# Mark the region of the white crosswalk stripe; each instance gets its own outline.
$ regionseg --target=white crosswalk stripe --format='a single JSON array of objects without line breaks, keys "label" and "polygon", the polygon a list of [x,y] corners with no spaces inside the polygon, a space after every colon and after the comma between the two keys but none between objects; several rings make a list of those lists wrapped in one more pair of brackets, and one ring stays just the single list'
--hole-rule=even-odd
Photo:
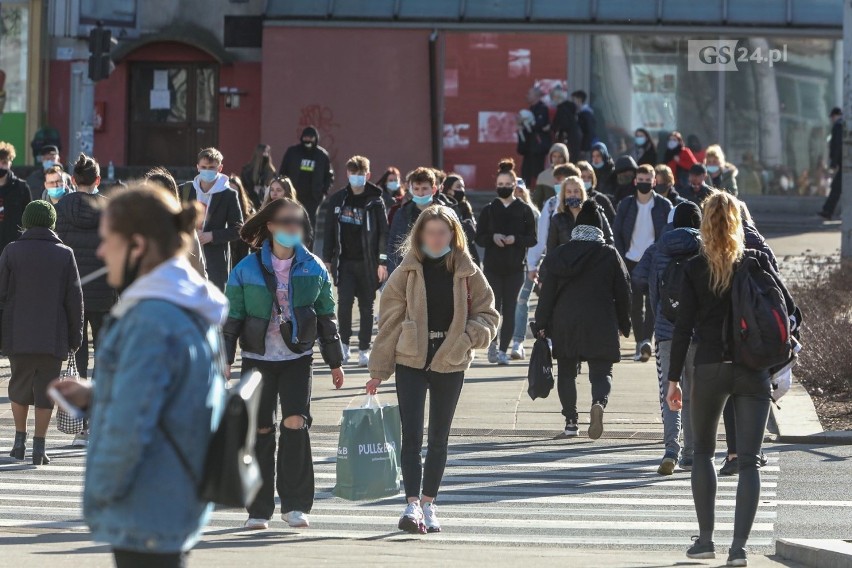
[{"label": "white crosswalk stripe", "polygon": [[[660,444],[610,441],[605,444],[580,439],[571,441],[546,439],[453,437],[439,504],[444,533],[426,537],[450,543],[498,543],[531,546],[561,546],[607,548],[650,548],[674,550],[684,549],[697,531],[688,473],[679,471],[666,479],[655,474],[662,451]],[[80,504],[84,472],[85,450],[59,446],[65,439],[47,444],[53,463],[37,468],[6,457],[12,441],[7,435],[0,440],[0,527],[85,531]],[[402,496],[369,503],[350,503],[331,496],[335,475],[336,435],[321,432],[313,436],[317,491],[310,532],[311,536],[362,539],[407,539],[413,537],[396,532],[396,521],[402,509]],[[749,545],[756,551],[769,551],[774,532],[778,477],[778,459],[771,454],[769,465],[762,469],[763,493]],[[726,543],[732,537],[736,477],[719,479],[717,503],[717,542]],[[240,527],[247,516],[242,510],[226,509],[214,512],[209,531]],[[284,537],[294,532],[276,517],[271,526]]]}]

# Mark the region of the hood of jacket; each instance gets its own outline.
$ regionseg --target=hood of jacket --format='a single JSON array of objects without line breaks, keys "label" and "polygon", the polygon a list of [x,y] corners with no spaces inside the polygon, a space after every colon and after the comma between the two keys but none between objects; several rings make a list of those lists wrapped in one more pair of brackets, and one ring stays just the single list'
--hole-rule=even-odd
[{"label": "hood of jacket", "polygon": [[60,215],[66,216],[70,224],[76,228],[86,230],[96,230],[99,224],[101,213],[98,201],[106,199],[98,194],[90,194],[83,192],[73,192],[62,198],[56,206],[57,212]]},{"label": "hood of jacket", "polygon": [[[476,270],[475,264],[468,254],[458,255],[458,264],[454,273],[454,278],[466,278],[472,276]],[[413,251],[408,251],[405,255],[397,270],[412,271],[422,270],[422,263],[418,261]]]},{"label": "hood of jacket", "polygon": [[134,306],[144,300],[154,299],[167,301],[195,314],[210,325],[223,325],[228,312],[228,302],[223,293],[199,275],[186,258],[179,256],[163,262],[152,271],[140,277],[126,289],[112,311],[113,316],[120,318]]},{"label": "hood of jacket", "polygon": [[570,277],[578,275],[587,270],[588,266],[596,260],[603,249],[606,245],[598,242],[588,241],[571,241],[558,247],[555,251],[553,260],[548,266],[548,273],[558,277]]},{"label": "hood of jacket", "polygon": [[622,155],[615,160],[614,167],[614,173],[616,174],[621,173],[627,171],[635,171],[639,168],[633,157],[629,155]]},{"label": "hood of jacket", "polygon": [[551,147],[548,153],[548,157],[555,152],[557,152],[563,156],[565,160],[565,164],[569,162],[569,149],[565,144],[561,143],[554,143]]},{"label": "hood of jacket", "polygon": [[607,146],[603,142],[599,142],[591,145],[591,151],[598,150],[601,154],[605,162],[610,160],[611,158],[610,154],[609,154]]},{"label": "hood of jacket", "polygon": [[223,192],[230,188],[228,176],[219,172],[213,186],[209,191],[205,192],[201,189],[200,182],[200,176],[196,176],[193,180],[193,187],[196,191],[196,196],[199,201],[209,201],[209,199],[213,194]]},{"label": "hood of jacket", "polygon": [[316,146],[319,146],[320,140],[320,135],[318,130],[313,126],[309,126],[304,128],[299,138],[300,142],[304,137],[316,137]]},{"label": "hood of jacket", "polygon": [[661,253],[671,257],[696,254],[699,252],[701,243],[700,230],[686,227],[672,229],[662,234],[658,240],[657,245],[657,250]]}]

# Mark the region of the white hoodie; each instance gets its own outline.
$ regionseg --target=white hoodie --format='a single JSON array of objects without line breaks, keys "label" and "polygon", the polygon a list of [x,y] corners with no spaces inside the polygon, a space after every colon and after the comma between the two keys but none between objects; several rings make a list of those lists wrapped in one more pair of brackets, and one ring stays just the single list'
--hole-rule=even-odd
[{"label": "white hoodie", "polygon": [[208,192],[203,191],[200,185],[200,176],[196,176],[193,180],[193,187],[196,192],[196,198],[199,203],[203,205],[204,209],[204,221],[201,226],[206,231],[207,214],[211,200],[213,195],[230,189],[229,180],[228,176],[218,173],[213,186]]}]

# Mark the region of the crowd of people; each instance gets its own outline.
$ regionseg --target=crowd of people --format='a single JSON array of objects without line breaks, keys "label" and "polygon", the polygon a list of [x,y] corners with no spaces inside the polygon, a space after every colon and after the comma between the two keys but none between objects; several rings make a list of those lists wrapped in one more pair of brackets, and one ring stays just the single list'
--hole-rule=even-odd
[{"label": "crowd of people", "polygon": [[[690,469],[701,533],[687,554],[695,559],[714,555],[713,532],[715,426],[724,413],[730,447],[721,474],[740,473],[734,540],[728,564],[741,567],[760,492],[761,441],[771,401],[768,369],[756,370],[733,361],[726,337],[735,271],[750,259],[775,279],[796,328],[802,319],[777,273],[777,263],[736,192],[736,176],[719,146],[710,146],[699,160],[674,131],[660,163],[648,130],[635,130],[636,151],[614,158],[594,136],[594,116],[581,90],[566,98],[557,92],[557,121],[551,122],[539,90],[532,89],[526,137],[547,142],[539,160],[526,155],[520,173],[512,159],[501,159],[494,175],[494,198],[475,213],[460,175],[422,166],[405,173],[389,166],[374,184],[369,159],[356,154],[345,163],[346,178],[335,191],[331,163],[314,127],[306,128],[275,169],[269,145],[260,144],[239,174],[226,175],[221,151],[206,147],[196,157],[197,176],[181,185],[161,166],[108,197],[99,192],[100,166],[94,158],[81,154],[68,175],[54,146],[42,148],[42,166],[30,187],[12,173],[15,148],[0,141],[0,198],[5,209],[0,225],[0,306],[2,310],[2,349],[13,364],[9,392],[17,431],[11,457],[26,458],[28,406],[36,407],[32,463],[49,464],[45,441],[54,402],[46,393],[51,383],[90,414],[75,443],[88,444],[85,515],[96,537],[113,545],[118,566],[132,566],[154,553],[164,566],[181,566],[211,511],[196,495],[164,437],[167,431],[196,472],[203,466],[203,447],[221,416],[225,380],[241,351],[241,371],[259,370],[262,384],[255,450],[264,483],[247,511],[246,529],[267,529],[280,496],[282,519],[292,527],[309,527],[315,488],[310,438],[313,353],[317,346],[338,390],[344,383],[344,366],[352,359],[369,370],[368,394],[394,375],[402,425],[401,467],[406,503],[398,528],[412,532],[441,531],[435,503],[446,465],[449,433],[468,367],[480,349],[489,363],[504,366],[525,358],[524,341],[530,336],[549,340],[558,366],[557,387],[566,438],[579,435],[576,378],[586,364],[592,392],[588,437],[600,439],[623,337],[633,337],[635,363],[656,359],[665,448],[658,474]],[[65,360],[74,360],[81,377],[88,377],[91,351],[95,351],[95,384],[55,382]],[[353,350],[353,305],[358,300],[357,351]],[[321,247],[316,245],[318,215],[324,215]],[[540,296],[533,319],[528,312],[533,292]],[[144,519],[131,525],[131,512],[145,508]],[[428,454],[421,462],[424,428]]]}]

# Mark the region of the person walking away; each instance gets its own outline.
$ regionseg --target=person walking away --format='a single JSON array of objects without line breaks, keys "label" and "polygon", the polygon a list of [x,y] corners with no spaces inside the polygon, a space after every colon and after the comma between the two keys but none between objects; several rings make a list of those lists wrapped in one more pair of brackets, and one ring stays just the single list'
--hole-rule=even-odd
[{"label": "person walking away", "polygon": [[597,190],[598,181],[595,169],[588,161],[581,160],[577,163],[577,167],[580,172],[580,176],[583,182],[588,198],[596,201],[601,208],[610,227],[614,222],[616,211],[609,197]]},{"label": "person walking away", "polygon": [[[391,276],[382,294],[377,337],[369,366],[370,378],[366,386],[368,394],[375,394],[381,383],[396,374],[395,384],[402,423],[401,465],[407,505],[399,521],[399,529],[413,533],[442,531],[435,504],[446,464],[449,433],[467,370],[472,360],[473,350],[486,347],[496,337],[499,318],[487,280],[468,254],[462,227],[453,211],[444,206],[434,205],[420,214],[405,245],[402,264]],[[424,467],[422,460],[426,392],[430,393],[427,450]]]},{"label": "person walking away", "polygon": [[305,207],[308,212],[312,228],[316,228],[316,219],[319,208],[326,197],[334,181],[334,175],[328,152],[323,147],[319,146],[320,139],[318,130],[313,126],[305,127],[300,136],[300,143],[289,147],[285,152],[279,170],[279,174],[288,177],[293,183],[297,191],[298,200]]},{"label": "person walking away", "polygon": [[374,315],[374,304],[377,290],[388,277],[387,260],[388,225],[381,188],[369,182],[370,172],[370,161],[362,156],[354,156],[347,161],[348,184],[330,198],[326,214],[323,259],[338,288],[338,314],[345,363],[349,361],[352,330],[352,310],[354,302],[357,297],[360,317],[358,339],[359,348],[358,365],[366,367],[369,361]]},{"label": "person walking away", "polygon": [[198,174],[193,181],[182,185],[182,194],[184,201],[196,201],[202,206],[204,213],[199,221],[198,237],[203,248],[209,280],[220,290],[224,290],[231,264],[230,253],[230,244],[239,238],[239,232],[244,220],[237,192],[231,189],[228,176],[221,173],[224,157],[217,149],[212,147],[201,150],[197,157],[197,166]]},{"label": "person walking away", "polygon": [[[654,192],[655,177],[653,168],[646,164],[639,167],[636,176],[636,195],[625,198],[619,205],[613,230],[615,247],[624,259],[629,273],[633,271],[647,249],[659,238],[665,226],[672,206],[670,201]],[[636,348],[634,361],[648,362],[652,354],[651,338],[654,330],[654,313],[649,294],[639,289],[632,289],[631,318]]]},{"label": "person walking away", "polygon": [[[239,176],[232,174],[229,177],[229,187],[237,193],[241,210],[243,214],[243,221],[244,223],[256,213],[255,206],[249,194],[245,189],[242,181]],[[248,245],[243,240],[238,240],[230,242],[231,267],[235,266],[250,253]]]},{"label": "person walking away", "polygon": [[[523,344],[528,326],[529,316],[529,299],[535,284],[535,280],[527,277],[524,281],[518,296],[515,313],[515,321],[511,347],[510,358],[513,360],[521,360],[525,358],[525,353]],[[525,203],[532,208],[536,225],[539,223],[540,213],[539,209],[532,203],[529,190],[523,184],[523,180],[518,178],[515,189],[514,196]],[[530,273],[529,269],[526,273],[528,277]],[[529,249],[526,250],[528,255]]]},{"label": "person walking away", "polygon": [[0,141],[0,208],[2,208],[2,215],[0,215],[0,254],[7,245],[19,238],[22,224],[22,217],[26,206],[31,200],[30,190],[25,181],[17,178],[11,168],[16,155],[15,147],[8,142]]},{"label": "person walking away", "polygon": [[517,176],[514,171],[514,162],[510,157],[500,161],[496,181],[497,198],[483,208],[480,214],[476,230],[476,243],[485,249],[484,260],[485,275],[494,293],[496,310],[503,316],[499,340],[491,343],[488,350],[488,362],[507,366],[510,361],[507,351],[511,343],[514,331],[516,303],[527,273],[525,263],[526,251],[537,243],[535,218],[532,208],[514,196]]},{"label": "person walking away", "polygon": [[675,186],[678,188],[686,188],[688,184],[688,176],[691,168],[699,162],[691,150],[685,146],[681,133],[677,131],[673,131],[668,137],[666,150],[663,157],[662,163],[668,165],[675,177]]},{"label": "person walking away", "polygon": [[565,422],[564,436],[578,436],[578,423],[576,378],[580,361],[588,361],[593,402],[590,411],[589,439],[599,439],[603,432],[603,415],[611,390],[614,363],[620,360],[619,332],[628,338],[630,330],[630,284],[626,266],[615,249],[604,242],[600,209],[594,201],[588,200],[583,203],[569,242],[549,252],[545,260],[547,275],[544,279],[535,316],[534,326],[539,337],[550,337],[558,367],[557,389]]},{"label": "person walking away", "polygon": [[47,171],[58,165],[63,178],[63,186],[71,188],[72,184],[70,176],[63,169],[58,147],[54,145],[48,145],[41,147],[37,154],[37,160],[40,164],[41,168],[36,167],[28,176],[26,181],[31,193],[31,200],[46,199],[45,195],[47,176]]},{"label": "person walking away", "polygon": [[45,179],[44,184],[45,188],[42,193],[41,200],[47,201],[56,206],[61,199],[72,192],[71,187],[67,179],[67,175],[60,165],[54,165],[44,171],[44,175]]},{"label": "person walking away", "polygon": [[737,179],[738,171],[733,164],[726,162],[725,155],[720,145],[714,144],[708,147],[705,152],[705,165],[710,183],[714,188],[726,191],[734,196],[738,195]]},{"label": "person walking away", "polygon": [[551,128],[554,135],[554,141],[566,145],[570,156],[573,156],[575,160],[580,157],[583,134],[578,121],[578,107],[574,101],[569,98],[564,86],[559,85],[550,91],[551,100],[556,104],[556,108]]},{"label": "person walking away", "polygon": [[387,211],[400,199],[402,194],[401,177],[397,167],[389,166],[376,184],[382,191],[384,203]]},{"label": "person walking away", "polygon": [[0,308],[2,312],[2,351],[9,359],[11,370],[8,392],[16,431],[14,444],[9,456],[20,461],[25,459],[28,407],[35,406],[35,428],[32,451],[32,465],[47,465],[51,461],[45,450],[45,440],[54,405],[47,393],[48,384],[59,376],[63,361],[81,346],[83,325],[83,299],[79,275],[73,251],[62,243],[55,233],[56,213],[52,205],[44,200],[29,202],[24,211],[22,225],[24,232],[18,240],[8,245],[0,256]]},{"label": "person walking away", "polygon": [[555,168],[569,163],[569,152],[567,146],[560,143],[556,143],[550,148],[549,157],[550,167],[541,172],[537,179],[536,184],[532,192],[532,202],[538,210],[542,209],[546,201],[553,196],[555,192],[556,182],[554,175]]},{"label": "person walking away", "polygon": [[616,208],[622,200],[636,193],[636,175],[638,168],[636,163],[630,155],[622,155],[615,162],[613,172],[610,177],[610,184],[613,194],[612,202]]},{"label": "person walking away", "polygon": [[584,159],[589,157],[594,145],[598,143],[597,127],[595,114],[591,106],[587,103],[588,97],[587,93],[582,90],[576,90],[570,96],[578,109],[577,118],[579,126],[582,136],[580,146],[580,157]]},{"label": "person walking away", "polygon": [[[683,394],[682,410],[670,409],[666,400],[668,393],[668,370],[671,357],[672,338],[674,323],[672,312],[678,309],[671,304],[679,298],[679,285],[682,280],[683,268],[687,260],[699,253],[701,242],[699,230],[701,218],[699,207],[690,202],[684,202],[675,207],[670,214],[672,218],[671,229],[661,235],[658,241],[647,249],[642,259],[632,273],[633,287],[649,292],[655,316],[655,349],[665,452],[658,469],[659,475],[672,475],[677,465],[686,470],[691,469],[693,461],[693,440],[690,407],[690,390],[693,378],[693,363],[696,345],[694,341],[690,346],[681,379]],[[683,433],[683,445],[679,440]]]},{"label": "person walking away", "polygon": [[522,110],[523,124],[518,133],[518,153],[523,155],[522,176],[528,187],[534,187],[535,180],[544,169],[544,165],[548,150],[551,146],[550,121],[549,109],[542,100],[544,93],[539,85],[534,85],[527,93],[527,101],[529,105],[527,113]]},{"label": "person walking away", "polygon": [[727,566],[748,566],[746,546],[760,499],[760,474],[757,463],[771,404],[771,388],[768,370],[755,370],[732,361],[732,355],[726,347],[729,331],[724,330],[732,309],[731,286],[736,269],[746,259],[757,262],[762,270],[771,276],[782,295],[789,315],[795,311],[795,305],[785,286],[763,253],[745,250],[741,213],[737,198],[725,192],[716,192],[704,204],[701,226],[702,252],[686,263],[673,337],[671,360],[668,372],[669,383],[667,401],[671,409],[676,410],[682,406],[682,390],[679,384],[693,335],[698,337],[691,402],[692,421],[695,447],[692,474],[692,491],[700,533],[686,553],[689,558],[715,558],[714,531],[717,481],[713,462],[719,420],[727,398],[733,398],[737,427],[737,448],[740,474],[737,487],[733,539],[728,558]]},{"label": "person walking away", "polygon": [[689,185],[683,191],[683,197],[701,207],[706,199],[714,192],[713,188],[706,184],[707,170],[703,164],[697,163],[690,168],[688,179]]},{"label": "person walking away", "polygon": [[[461,175],[454,173],[450,173],[446,178],[442,187],[442,193],[457,203],[457,214],[462,222],[470,222],[475,230],[475,219],[472,205],[466,198],[465,182]],[[478,256],[473,258],[478,265]]]},{"label": "person walking away", "polygon": [[819,215],[827,220],[831,220],[833,217],[841,196],[842,188],[842,169],[843,137],[844,123],[842,114],[842,110],[838,107],[834,107],[830,112],[829,119],[831,122],[831,131],[829,141],[829,168],[833,173],[829,194]]},{"label": "person walking away", "polygon": [[[309,215],[298,202],[284,198],[272,201],[242,227],[241,236],[250,247],[260,251],[244,258],[231,273],[226,292],[231,307],[224,330],[228,364],[233,364],[238,342],[242,350],[242,373],[257,369],[263,377],[255,451],[262,474],[263,486],[249,507],[245,528],[257,530],[267,529],[275,509],[274,495],[276,486],[281,501],[282,518],[291,527],[307,528],[313,503],[315,487],[309,432],[312,421],[310,410],[313,344],[318,341],[323,359],[331,367],[333,384],[338,390],[344,382],[343,355],[335,319],[331,280],[323,263],[304,246],[303,240],[309,228]],[[278,447],[276,484],[275,442],[276,412],[279,401],[282,409]]]},{"label": "person walking away", "polygon": [[637,128],[634,133],[634,150],[633,155],[638,165],[648,164],[653,167],[657,165],[657,151],[650,134],[645,128]]},{"label": "person walking away", "polygon": [[660,195],[668,199],[672,205],[674,207],[686,201],[678,192],[675,188],[675,180],[671,169],[666,164],[659,164],[654,168],[655,174],[655,191]]},{"label": "person walking away", "polygon": [[605,144],[601,143],[596,143],[592,148],[590,162],[595,171],[598,182],[596,190],[603,193],[611,198],[614,196],[615,187],[612,185],[614,181],[612,174],[614,167],[614,163]]},{"label": "person walking away", "polygon": [[252,204],[255,209],[259,209],[265,195],[267,188],[276,175],[276,171],[271,160],[271,147],[266,144],[260,144],[255,148],[250,162],[243,166],[239,177],[246,193]]}]

